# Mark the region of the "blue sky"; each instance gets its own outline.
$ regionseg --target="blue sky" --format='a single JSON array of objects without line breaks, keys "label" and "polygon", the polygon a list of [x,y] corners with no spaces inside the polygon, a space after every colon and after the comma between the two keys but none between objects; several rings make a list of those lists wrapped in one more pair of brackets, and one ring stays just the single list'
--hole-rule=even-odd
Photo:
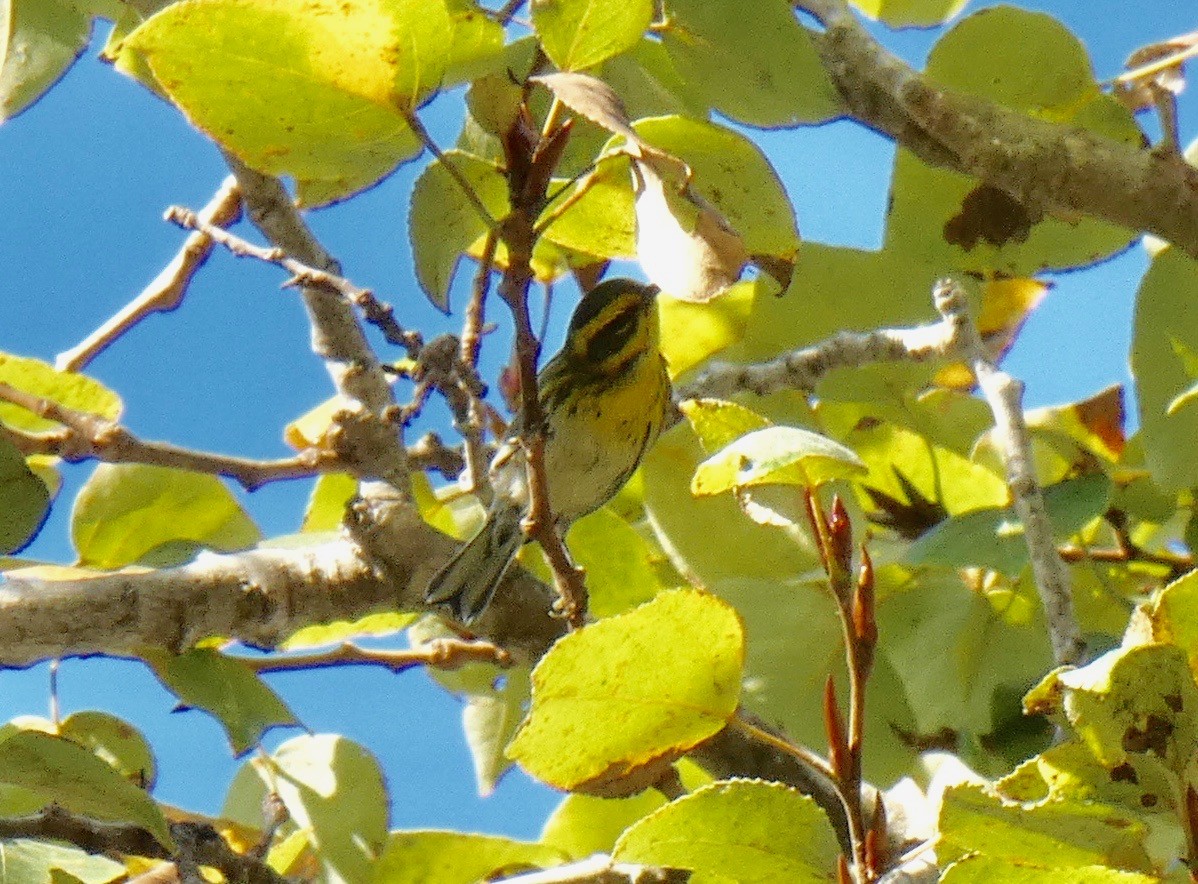
[{"label": "blue sky", "polygon": [[[75,343],[134,296],[175,253],[184,234],[160,220],[166,205],[203,206],[225,174],[217,151],[174,110],[95,59],[106,25],[99,38],[65,79],[37,105],[0,129],[0,349],[49,360]],[[254,456],[285,455],[281,426],[331,394],[323,368],[307,349],[308,329],[294,292],[280,290],[281,272],[218,252],[195,281],[179,311],[149,318],[87,369],[123,396],[127,426],[143,436]],[[458,726],[458,704],[418,672],[399,675],[360,670],[275,675],[270,680],[311,730],[341,732],[368,745],[381,759],[390,782],[396,826],[476,829],[533,837],[558,796],[512,775],[489,800],[477,800],[468,757]],[[1056,278],[1057,287],[1029,322],[1006,367],[1027,381],[1030,407],[1077,398],[1128,378],[1127,357],[1136,282],[1147,262],[1140,248],[1102,265]],[[805,239],[869,248],[879,245],[893,148],[886,141],[850,123],[814,129],[756,134],[791,192]],[[160,758],[160,800],[215,812],[235,766],[218,725],[198,712],[169,715],[173,701],[138,663],[91,660],[64,664],[59,681],[63,711],[102,707],[126,717],[148,734]],[[449,327],[416,288],[405,230],[408,197],[421,164],[414,162],[354,201],[310,215],[311,224],[350,278],[394,303],[404,324],[430,331]],[[1115,0],[1019,3],[1057,15],[1087,42],[1100,80],[1112,77],[1132,49],[1195,28],[1192,4],[1155,0],[1133,7]],[[296,529],[310,485],[298,482],[268,486],[245,500],[267,536]],[[0,718],[47,712],[48,675],[43,665],[26,672],[0,672]],[[90,469],[69,468],[60,504],[28,554],[69,562],[69,502]],[[421,114],[439,143],[452,144],[460,117],[460,95],[443,96]],[[938,32],[886,34],[887,45],[919,63]],[[1191,92],[1182,103],[1183,142],[1193,135],[1198,104]],[[271,735],[272,745],[294,732]]]}]

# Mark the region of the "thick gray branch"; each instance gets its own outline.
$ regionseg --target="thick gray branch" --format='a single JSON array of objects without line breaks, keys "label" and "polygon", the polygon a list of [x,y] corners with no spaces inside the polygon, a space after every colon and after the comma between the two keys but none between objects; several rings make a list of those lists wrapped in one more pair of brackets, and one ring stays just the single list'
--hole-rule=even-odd
[{"label": "thick gray branch", "polygon": [[[346,448],[357,457],[356,473],[380,478],[387,487],[377,488],[366,482],[362,495],[410,494],[409,467],[395,421],[398,414],[390,384],[349,302],[341,294],[322,286],[305,286],[300,291],[311,322],[313,351],[323,359],[337,391],[350,402],[361,408],[363,420],[358,424],[362,444],[350,440]],[[339,266],[310,232],[279,180],[251,169],[229,153],[225,155],[241,189],[247,214],[270,241],[300,263],[340,276]]]},{"label": "thick gray branch", "polygon": [[[191,564],[171,569],[108,574],[82,579],[37,571],[9,572],[0,584],[0,667],[24,667],[48,658],[89,655],[136,656],[149,646],[181,652],[206,637],[220,636],[271,649],[301,627],[312,624],[355,619],[378,611],[421,610],[427,582],[453,551],[454,542],[422,521],[415,509],[398,502],[375,504],[360,501],[355,510],[355,537],[300,549],[266,549],[228,555],[203,554]],[[537,659],[565,627],[548,616],[549,590],[521,570],[515,569],[504,585],[503,601],[480,622],[479,631],[502,636],[505,648],[524,661]]]},{"label": "thick gray branch", "polygon": [[931,165],[971,175],[1011,195],[1033,213],[1084,214],[1104,219],[1132,230],[1153,232],[1198,259],[1198,171],[1172,152],[1160,152],[1108,139],[1088,130],[1040,120],[979,97],[939,87],[894,56],[869,35],[842,0],[800,0],[795,4],[820,18],[827,31],[814,35],[824,64],[853,118],[891,137]]}]

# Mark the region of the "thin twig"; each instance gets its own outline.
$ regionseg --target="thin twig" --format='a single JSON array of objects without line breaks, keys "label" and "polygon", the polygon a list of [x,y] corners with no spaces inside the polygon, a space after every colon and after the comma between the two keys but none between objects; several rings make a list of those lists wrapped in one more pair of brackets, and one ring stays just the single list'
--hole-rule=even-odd
[{"label": "thin twig", "polygon": [[754,740],[792,757],[804,765],[815,770],[820,774],[835,781],[835,774],[827,761],[815,753],[800,745],[793,743],[755,725],[738,713],[729,722],[729,726],[743,733]]},{"label": "thin twig", "polygon": [[312,447],[288,458],[264,460],[204,452],[165,443],[143,441],[124,427],[101,416],[75,410],[0,382],[0,400],[6,401],[63,425],[63,429],[37,434],[9,428],[0,430],[24,454],[52,454],[72,463],[90,459],[111,463],[133,463],[168,467],[231,477],[250,492],[269,482],[313,476],[325,472],[349,469],[335,452]]},{"label": "thin twig", "polygon": [[860,367],[881,362],[921,362],[958,356],[958,342],[951,324],[943,322],[908,328],[881,329],[863,333],[842,331],[812,346],[796,350],[768,362],[746,365],[718,363],[711,366],[693,382],[675,391],[677,400],[706,397],[725,398],[742,391],[765,395],[783,390],[812,391],[822,378],[835,369]]},{"label": "thin twig", "polygon": [[522,7],[527,0],[508,0],[502,7],[493,13],[494,19],[504,26],[510,23],[514,17],[516,12]]},{"label": "thin twig", "polygon": [[467,199],[486,227],[493,230],[499,228],[499,221],[494,218],[469,181],[452,160],[437,145],[414,111],[407,111],[405,117],[409,125],[422,143],[456,182]]},{"label": "thin twig", "polygon": [[416,358],[423,343],[419,332],[404,329],[395,319],[393,306],[377,298],[370,290],[359,287],[340,275],[309,266],[288,256],[282,248],[257,246],[242,238],[205,222],[199,215],[184,207],[172,206],[166,212],[165,219],[181,227],[199,232],[238,257],[246,257],[277,265],[292,274],[292,278],[284,285],[323,288],[337,293],[360,309],[367,320],[379,328],[388,342],[405,349],[411,358]]},{"label": "thin twig", "polygon": [[470,642],[453,639],[437,639],[417,648],[390,651],[365,649],[349,642],[329,651],[310,654],[251,658],[238,656],[239,661],[258,673],[305,670],[353,665],[382,667],[398,673],[413,667],[424,666],[444,670],[453,670],[472,663],[491,663],[501,667],[510,666],[513,662],[510,653],[494,644],[483,641]]},{"label": "thin twig", "polygon": [[464,390],[468,398],[467,418],[458,428],[462,433],[466,462],[471,488],[485,506],[489,506],[492,499],[492,491],[489,479],[484,443],[486,420],[486,412],[481,396],[481,382],[477,374],[485,316],[486,299],[489,291],[494,257],[499,239],[497,229],[490,229],[487,234],[463,324],[459,354],[460,371],[471,373],[479,386],[465,386]]},{"label": "thin twig", "polygon": [[[213,241],[207,234],[197,231],[186,239],[180,250],[149,285],[135,298],[78,344],[58,355],[54,363],[60,371],[80,371],[100,353],[131,328],[151,313],[171,311],[179,305],[192,278],[213,250]],[[235,178],[229,175],[206,206],[202,208],[198,217],[206,225],[222,228],[234,223],[241,214],[241,196]]]},{"label": "thin twig", "polygon": [[[322,285],[303,285],[300,293],[311,327],[311,350],[322,360],[337,393],[347,400],[351,410],[359,412],[362,419],[347,428],[342,447],[353,455],[352,473],[370,478],[359,487],[360,498],[367,506],[414,503],[411,482],[401,428],[394,422],[398,412],[392,387],[352,308],[343,295]],[[224,157],[237,179],[248,216],[270,242],[307,267],[340,275],[340,267],[309,229],[279,179],[255,171],[226,150]]]},{"label": "thin twig", "polygon": [[934,303],[946,322],[954,326],[956,339],[969,360],[979,386],[995,418],[995,431],[1015,509],[1022,523],[1034,577],[1045,613],[1055,662],[1059,665],[1078,663],[1084,654],[1085,646],[1074,610],[1069,571],[1057,551],[1052,527],[1035,473],[1030,437],[1022,408],[1023,384],[997,368],[989,356],[969,312],[964,292],[953,280],[941,280],[933,288]]}]

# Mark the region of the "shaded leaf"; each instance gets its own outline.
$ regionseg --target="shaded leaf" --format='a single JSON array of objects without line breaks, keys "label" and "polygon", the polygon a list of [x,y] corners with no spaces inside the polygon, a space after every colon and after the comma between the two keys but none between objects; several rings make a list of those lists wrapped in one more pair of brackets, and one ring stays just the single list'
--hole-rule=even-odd
[{"label": "shaded leaf", "polygon": [[235,754],[240,755],[257,744],[266,730],[274,726],[297,724],[295,717],[276,693],[267,686],[255,672],[243,663],[211,649],[195,649],[179,655],[152,652],[145,657],[166,687],[179,698],[184,706],[202,709],[215,717],[223,726]]},{"label": "shaded leaf", "polygon": [[553,847],[496,836],[444,831],[418,830],[392,832],[388,837],[385,849],[374,869],[372,884],[424,884],[431,881],[440,884],[468,884],[493,878],[497,873],[505,877],[516,871],[546,868],[561,864],[567,857]]}]

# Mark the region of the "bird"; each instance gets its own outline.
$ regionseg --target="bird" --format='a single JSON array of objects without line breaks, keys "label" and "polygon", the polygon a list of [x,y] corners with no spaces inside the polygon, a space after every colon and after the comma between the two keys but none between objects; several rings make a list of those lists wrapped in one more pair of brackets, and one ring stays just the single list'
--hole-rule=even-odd
[{"label": "bird", "polygon": [[[538,372],[538,396],[544,415],[544,463],[551,511],[562,534],[575,521],[610,501],[634,473],[646,451],[653,445],[672,411],[672,390],[666,363],[660,348],[660,329],[656,303],[657,287],[621,277],[601,282],[581,298],[572,315],[562,349]],[[525,455],[519,439],[522,427],[517,419],[491,461],[489,474],[494,494],[484,525],[432,579],[424,596],[427,604],[447,610],[455,620],[469,626],[481,616],[526,538],[521,525],[530,508]]]}]

